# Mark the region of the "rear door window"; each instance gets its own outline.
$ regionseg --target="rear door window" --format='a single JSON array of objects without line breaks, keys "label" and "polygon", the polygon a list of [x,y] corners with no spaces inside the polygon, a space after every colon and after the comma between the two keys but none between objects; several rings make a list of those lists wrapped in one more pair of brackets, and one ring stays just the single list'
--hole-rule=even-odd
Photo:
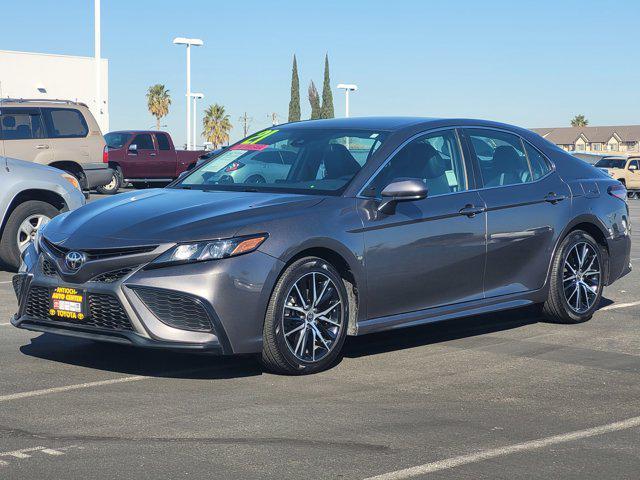
[{"label": "rear door window", "polygon": [[0,139],[7,140],[19,140],[44,138],[44,130],[41,115],[39,109],[19,108],[4,108],[0,110]]},{"label": "rear door window", "polygon": [[169,141],[166,135],[164,134],[156,134],[156,138],[158,145],[159,150],[162,151],[167,151],[171,149]]},{"label": "rear door window", "polygon": [[87,136],[89,129],[84,117],[79,110],[73,109],[51,108],[42,108],[44,119],[49,138],[83,138]]},{"label": "rear door window", "polygon": [[138,150],[155,150],[152,138],[150,134],[138,134],[131,143],[131,145],[136,145]]},{"label": "rear door window", "polygon": [[469,139],[479,164],[484,186],[488,188],[499,186],[516,185],[531,182],[533,178],[521,139],[516,135],[509,133],[495,130],[483,129],[466,129],[465,132]]},{"label": "rear door window", "polygon": [[548,174],[551,170],[551,166],[544,156],[534,147],[525,141],[524,143],[526,152],[531,168],[533,180],[535,181],[543,177]]}]

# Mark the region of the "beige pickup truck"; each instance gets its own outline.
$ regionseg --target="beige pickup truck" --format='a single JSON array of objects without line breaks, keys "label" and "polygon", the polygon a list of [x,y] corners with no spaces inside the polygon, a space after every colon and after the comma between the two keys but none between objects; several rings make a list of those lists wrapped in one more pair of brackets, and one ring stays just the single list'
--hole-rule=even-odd
[{"label": "beige pickup truck", "polygon": [[70,173],[77,178],[83,190],[98,188],[111,182],[112,171],[103,160],[105,142],[99,127],[86,104],[64,100],[28,99],[0,99],[0,155],[7,157],[54,167]]},{"label": "beige pickup truck", "polygon": [[616,179],[625,185],[631,197],[635,197],[640,190],[640,157],[622,157],[608,156],[599,160],[594,166],[608,173],[611,177]]}]

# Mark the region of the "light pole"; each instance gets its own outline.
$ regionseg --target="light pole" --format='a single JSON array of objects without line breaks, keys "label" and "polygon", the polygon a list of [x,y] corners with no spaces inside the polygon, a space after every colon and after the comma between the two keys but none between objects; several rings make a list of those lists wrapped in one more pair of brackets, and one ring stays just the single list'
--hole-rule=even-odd
[{"label": "light pole", "polygon": [[197,99],[201,99],[205,97],[203,93],[192,93],[191,95],[193,99],[193,127],[192,131],[193,143],[193,148],[196,149],[197,142],[196,141],[197,133],[196,135],[197,127],[197,118],[196,109]]},{"label": "light pole", "polygon": [[105,127],[102,122],[102,110],[101,87],[101,64],[100,66],[101,58],[101,37],[100,0],[94,0],[94,58],[95,87],[96,91],[95,93],[96,109],[97,121],[101,129]]},{"label": "light pole", "polygon": [[190,127],[191,115],[190,111],[191,97],[191,89],[190,54],[191,46],[203,46],[204,42],[200,39],[197,39],[180,37],[177,37],[173,40],[173,44],[180,45],[187,45],[186,70],[186,84],[187,82],[186,91],[187,108],[186,111],[186,126],[187,150],[190,150],[191,131]]},{"label": "light pole", "polygon": [[338,84],[336,88],[345,90],[345,102],[346,100],[345,109],[345,117],[349,117],[349,92],[353,91],[357,91],[358,87],[354,84]]}]

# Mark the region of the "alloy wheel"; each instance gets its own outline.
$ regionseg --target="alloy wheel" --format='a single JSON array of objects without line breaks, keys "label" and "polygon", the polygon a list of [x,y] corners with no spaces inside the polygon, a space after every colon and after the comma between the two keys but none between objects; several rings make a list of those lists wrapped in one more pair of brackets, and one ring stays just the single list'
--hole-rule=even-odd
[{"label": "alloy wheel", "polygon": [[312,272],[304,275],[297,280],[290,289],[285,299],[282,317],[282,326],[285,341],[291,353],[298,359],[305,362],[317,362],[326,357],[333,349],[343,327],[343,306],[335,283],[325,274],[318,272]]},{"label": "alloy wheel", "polygon": [[599,255],[595,247],[589,243],[585,242],[579,242],[571,248],[565,259],[563,273],[563,287],[565,299],[569,307],[577,314],[582,314],[590,310],[598,296],[601,280],[601,268]]},{"label": "alloy wheel", "polygon": [[50,218],[41,214],[34,214],[26,218],[20,225],[17,235],[17,244],[20,252],[22,253],[35,238],[38,229],[50,221]]}]

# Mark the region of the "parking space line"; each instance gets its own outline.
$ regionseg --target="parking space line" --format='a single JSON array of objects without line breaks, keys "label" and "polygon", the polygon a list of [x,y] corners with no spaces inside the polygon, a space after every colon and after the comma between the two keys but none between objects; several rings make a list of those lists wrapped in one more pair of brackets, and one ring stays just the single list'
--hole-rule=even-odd
[{"label": "parking space line", "polygon": [[12,283],[12,281],[0,281],[0,284],[8,284]]},{"label": "parking space line", "polygon": [[539,449],[554,445],[588,438],[622,430],[640,427],[640,416],[587,429],[570,432],[502,447],[454,457],[387,473],[366,479],[367,480],[396,480],[405,479],[453,468],[464,465],[521,452]]},{"label": "parking space line", "polygon": [[634,302],[622,303],[609,305],[598,310],[603,311],[618,309],[625,308],[640,305],[640,301],[636,301]]},{"label": "parking space line", "polygon": [[0,326],[8,326],[12,324],[9,323],[0,323]]},{"label": "parking space line", "polygon": [[77,384],[38,390],[23,392],[7,395],[0,396],[0,402],[4,402],[45,395],[70,391],[115,384],[139,381],[148,379],[154,377],[144,376],[130,376],[115,379]]}]

